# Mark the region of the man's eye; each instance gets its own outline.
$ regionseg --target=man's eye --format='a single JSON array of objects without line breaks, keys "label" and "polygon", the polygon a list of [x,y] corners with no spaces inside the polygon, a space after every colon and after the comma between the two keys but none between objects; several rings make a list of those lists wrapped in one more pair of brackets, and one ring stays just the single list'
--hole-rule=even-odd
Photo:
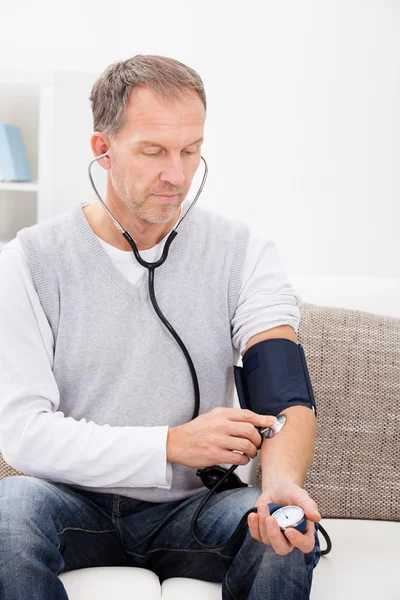
[{"label": "man's eye", "polygon": [[[193,151],[185,151],[183,152],[187,155],[193,155],[197,153],[197,149]],[[160,151],[159,151],[155,153],[143,153],[147,156],[156,156],[160,154]]]}]

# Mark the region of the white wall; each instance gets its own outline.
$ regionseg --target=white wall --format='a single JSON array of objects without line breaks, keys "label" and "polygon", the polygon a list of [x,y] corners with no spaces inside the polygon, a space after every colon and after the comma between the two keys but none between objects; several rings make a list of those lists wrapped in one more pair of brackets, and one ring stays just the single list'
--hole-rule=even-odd
[{"label": "white wall", "polygon": [[223,214],[245,219],[250,225],[275,240],[285,268],[291,274],[371,275],[400,278],[400,3],[395,0],[271,0],[239,2],[230,0],[177,0],[144,2],[71,0],[64,4],[41,0],[34,2],[3,2],[0,44],[0,68],[80,70],[100,74],[109,63],[138,54],[163,54],[180,60],[198,70],[205,83],[209,105],[204,151],[210,170],[208,183],[199,202]]}]

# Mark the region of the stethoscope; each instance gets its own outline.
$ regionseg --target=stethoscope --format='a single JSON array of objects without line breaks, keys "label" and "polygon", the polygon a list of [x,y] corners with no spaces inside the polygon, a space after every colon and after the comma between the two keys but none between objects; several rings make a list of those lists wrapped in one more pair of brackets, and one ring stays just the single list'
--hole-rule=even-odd
[{"label": "stethoscope", "polygon": [[[103,207],[110,217],[117,228],[128,242],[139,264],[149,270],[149,294],[155,312],[177,342],[181,349],[188,363],[193,383],[195,400],[195,405],[192,420],[199,416],[200,402],[200,393],[197,375],[193,362],[182,340],[163,314],[156,300],[154,288],[154,270],[163,264],[167,258],[170,246],[172,242],[178,233],[177,229],[197,201],[204,187],[208,174],[208,167],[205,159],[201,156],[205,168],[203,178],[197,193],[190,206],[170,233],[165,243],[161,258],[153,263],[143,260],[131,235],[126,231],[112,214],[101,197],[94,183],[91,172],[91,167],[93,163],[108,155],[108,151],[91,160],[88,167],[89,177],[92,187]],[[217,546],[208,546],[199,540],[195,532],[195,524],[205,506],[213,494],[224,489],[224,483],[231,481],[237,475],[231,475],[238,465],[234,465],[226,471],[221,467],[214,467],[220,470],[223,476],[219,476],[217,482],[203,499],[194,513],[191,524],[191,533],[196,542],[205,549],[214,552],[219,552],[235,540],[246,523],[248,514],[258,511],[256,507],[251,508],[244,514],[234,532],[227,541]],[[296,512],[295,519],[290,523],[284,523],[288,518],[288,509],[298,509],[302,511],[301,507],[288,507],[282,508],[271,504],[269,508],[275,507],[274,515],[281,526],[280,517],[284,518],[281,525],[294,526],[300,530],[304,530],[306,523],[303,512],[302,519]],[[285,424],[286,417],[282,414],[265,435],[265,430],[259,432],[266,437],[271,437],[279,432]],[[331,542],[328,535],[320,524],[319,526],[327,542],[327,549],[320,554],[328,554],[331,548]],[[247,485],[235,482],[231,487],[243,487]],[[196,473],[201,476],[201,471],[207,472],[207,468],[203,470],[199,469]]]},{"label": "stethoscope", "polygon": [[188,363],[193,381],[195,400],[195,406],[192,420],[198,416],[200,407],[200,393],[196,371],[192,360],[185,346],[177,333],[165,317],[159,307],[155,297],[154,284],[154,273],[155,269],[163,264],[167,258],[170,246],[172,242],[178,233],[177,229],[193,207],[197,201],[204,187],[208,174],[208,167],[205,159],[201,157],[205,165],[205,169],[202,181],[198,191],[193,201],[190,206],[170,233],[165,243],[162,255],[160,259],[152,263],[143,260],[139,253],[135,242],[130,235],[113,216],[99,194],[92,177],[91,172],[91,167],[93,163],[106,156],[108,156],[108,152],[96,157],[89,163],[88,172],[91,184],[102,205],[116,226],[130,245],[137,261],[149,271],[149,291],[152,304],[156,313],[178,343]]}]

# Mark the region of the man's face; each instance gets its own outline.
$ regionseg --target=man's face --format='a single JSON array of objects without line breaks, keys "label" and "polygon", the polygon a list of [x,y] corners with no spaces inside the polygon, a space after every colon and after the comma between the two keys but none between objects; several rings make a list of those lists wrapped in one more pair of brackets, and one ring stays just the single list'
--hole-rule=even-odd
[{"label": "man's face", "polygon": [[115,144],[110,147],[111,167],[109,171],[112,184],[116,194],[129,210],[146,222],[160,224],[172,220],[188,192],[194,175],[200,163],[205,119],[205,110],[201,99],[194,93],[189,93],[183,101],[158,99],[149,88],[140,88],[132,96],[127,110],[125,125],[115,138]]}]

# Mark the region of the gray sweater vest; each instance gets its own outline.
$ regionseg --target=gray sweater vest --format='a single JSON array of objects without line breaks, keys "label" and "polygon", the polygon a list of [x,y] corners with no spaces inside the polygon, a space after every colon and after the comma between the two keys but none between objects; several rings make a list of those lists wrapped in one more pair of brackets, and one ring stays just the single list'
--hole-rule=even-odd
[{"label": "gray sweater vest", "polygon": [[[194,393],[189,368],[181,349],[156,314],[151,304],[147,277],[135,287],[118,271],[88,224],[81,204],[67,213],[18,232],[40,300],[54,336],[54,374],[60,393],[59,410],[67,417],[90,420],[100,425],[121,426],[175,426],[192,420],[194,406]],[[241,358],[231,341],[231,320],[237,305],[249,234],[247,225],[233,221],[196,206],[182,223],[164,264],[155,270],[155,295],[161,310],[186,345],[196,369],[200,391],[200,415],[218,406],[232,406],[234,394],[233,366]],[[204,489],[195,469],[173,463],[171,489],[134,487],[109,489],[83,488],[92,491],[119,494],[143,500],[162,502],[185,498]],[[83,448],[89,440],[81,440]]]}]

